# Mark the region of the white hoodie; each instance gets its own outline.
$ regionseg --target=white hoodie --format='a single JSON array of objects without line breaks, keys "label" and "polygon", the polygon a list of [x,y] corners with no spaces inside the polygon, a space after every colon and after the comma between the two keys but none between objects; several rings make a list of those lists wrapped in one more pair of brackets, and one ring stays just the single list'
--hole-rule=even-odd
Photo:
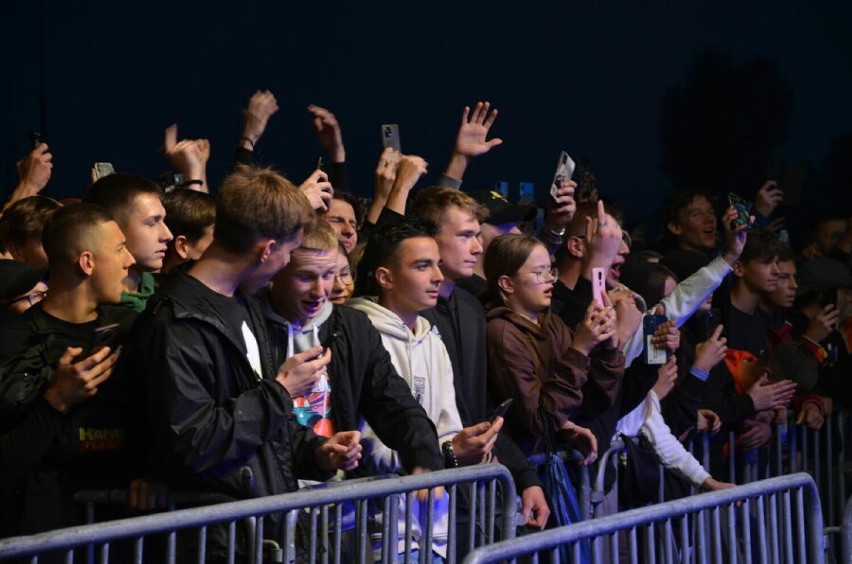
[{"label": "white hoodie", "polygon": [[[368,298],[357,298],[350,301],[347,305],[364,312],[378,331],[395,367],[399,374],[409,385],[415,398],[435,425],[440,444],[449,440],[463,429],[456,404],[451,361],[438,332],[424,317],[418,316],[413,333],[404,323],[398,315]],[[360,429],[362,433],[363,459],[373,465],[377,472],[398,472],[401,466],[397,453],[383,444],[365,421],[361,418]],[[446,558],[448,519],[445,495],[436,505],[433,524],[433,543],[432,550]],[[404,509],[400,514],[400,530],[404,530]],[[399,549],[404,551],[404,539],[399,540]],[[415,541],[420,539],[420,531],[415,530]]]}]

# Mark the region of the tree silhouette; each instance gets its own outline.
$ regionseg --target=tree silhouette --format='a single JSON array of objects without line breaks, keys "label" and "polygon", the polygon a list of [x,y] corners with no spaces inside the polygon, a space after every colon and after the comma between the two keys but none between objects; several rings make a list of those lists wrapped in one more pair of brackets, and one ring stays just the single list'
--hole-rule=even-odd
[{"label": "tree silhouette", "polygon": [[753,57],[741,63],[736,62],[732,56],[711,49],[697,55],[683,84],[671,88],[664,93],[660,115],[659,130],[663,147],[662,167],[676,188],[720,192],[733,191],[749,197],[759,188],[773,162],[776,151],[784,141],[793,105],[792,89],[773,62],[759,57]]}]

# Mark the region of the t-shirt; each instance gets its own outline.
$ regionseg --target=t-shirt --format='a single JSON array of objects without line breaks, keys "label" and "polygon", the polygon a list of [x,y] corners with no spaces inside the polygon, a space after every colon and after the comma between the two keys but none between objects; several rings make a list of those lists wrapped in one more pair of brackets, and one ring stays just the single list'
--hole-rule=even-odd
[{"label": "t-shirt", "polygon": [[257,330],[252,324],[244,298],[239,293],[232,297],[227,297],[212,290],[193,277],[187,277],[199,286],[199,292],[205,292],[207,301],[211,303],[213,309],[223,321],[226,326],[231,328],[243,338],[239,342],[241,351],[248,359],[258,379],[262,378],[262,367],[259,349],[256,338]]}]

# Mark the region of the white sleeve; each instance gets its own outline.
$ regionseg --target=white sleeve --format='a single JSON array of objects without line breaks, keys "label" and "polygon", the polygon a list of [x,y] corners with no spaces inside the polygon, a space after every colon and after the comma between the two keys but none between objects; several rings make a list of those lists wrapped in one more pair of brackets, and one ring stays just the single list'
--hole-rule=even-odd
[{"label": "white sleeve", "polygon": [[698,487],[711,476],[701,465],[683,446],[672,434],[670,429],[663,420],[660,410],[659,400],[653,390],[648,393],[645,404],[647,409],[642,431],[653,446],[659,457],[660,461],[666,468],[675,472],[691,482]]},{"label": "white sleeve", "polygon": [[[678,284],[672,293],[661,300],[660,304],[665,305],[667,319],[674,320],[678,328],[688,320],[713,291],[715,291],[724,279],[733,268],[722,258],[718,257],[686,279]],[[653,312],[656,306],[649,308],[649,312]]]}]

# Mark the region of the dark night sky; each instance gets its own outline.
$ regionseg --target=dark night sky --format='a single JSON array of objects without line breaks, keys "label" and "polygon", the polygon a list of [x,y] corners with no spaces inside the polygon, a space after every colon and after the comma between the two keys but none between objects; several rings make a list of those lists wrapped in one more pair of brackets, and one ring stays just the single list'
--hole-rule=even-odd
[{"label": "dark night sky", "polygon": [[93,160],[113,161],[118,169],[154,176],[168,169],[158,152],[164,127],[176,120],[184,137],[208,137],[214,146],[210,180],[219,180],[229,164],[239,124],[239,111],[255,88],[273,89],[281,107],[260,147],[266,158],[299,181],[310,172],[320,154],[303,107],[312,102],[332,108],[344,126],[352,186],[364,196],[372,187],[371,172],[379,152],[378,124],[399,122],[404,150],[427,158],[433,176],[445,166],[462,106],[487,98],[501,111],[493,132],[506,143],[472,165],[466,180],[466,188],[491,186],[495,180],[549,182],[559,149],[590,158],[603,194],[625,202],[636,220],[659,206],[670,186],[659,170],[660,154],[657,126],[661,93],[684,79],[695,53],[711,47],[741,58],[757,55],[773,59],[792,86],[796,103],[782,157],[820,165],[833,135],[852,126],[852,42],[849,38],[852,3],[782,1],[765,4],[708,2],[562,2],[543,7],[527,2],[463,5],[351,2],[340,5],[265,1],[190,4],[61,2],[32,0],[4,2],[0,34],[5,78],[0,96],[0,180],[6,190],[14,184],[14,162],[25,152],[27,132],[39,128],[39,98],[43,52],[47,131],[57,166],[47,192],[62,197],[82,192]]}]

